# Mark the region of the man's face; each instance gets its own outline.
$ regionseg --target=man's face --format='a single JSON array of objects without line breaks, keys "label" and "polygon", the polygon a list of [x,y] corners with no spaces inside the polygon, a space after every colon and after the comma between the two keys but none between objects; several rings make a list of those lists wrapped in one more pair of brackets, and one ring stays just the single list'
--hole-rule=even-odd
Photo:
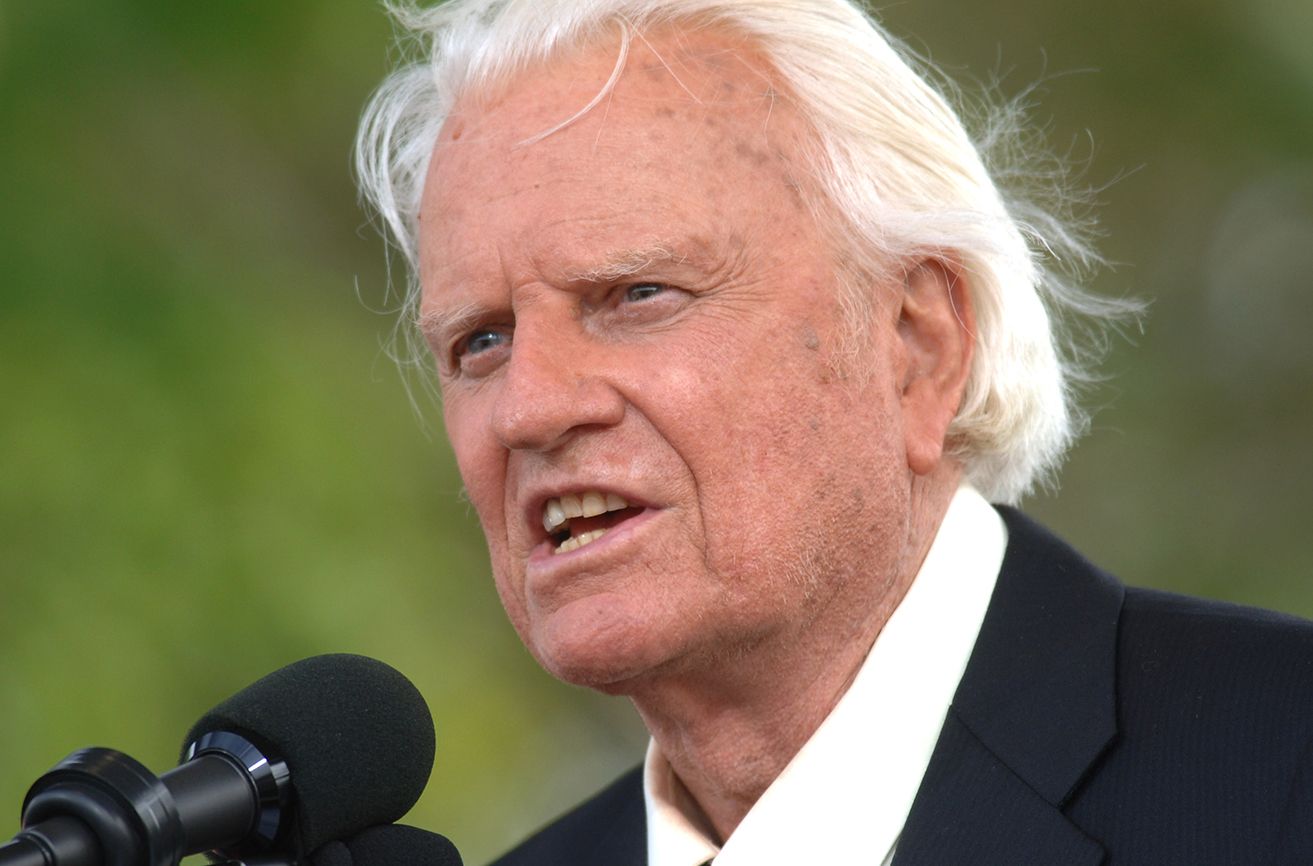
[{"label": "man's face", "polygon": [[[807,135],[791,108],[772,91],[769,72],[741,42],[703,33],[636,40],[616,90],[583,118],[536,143],[522,143],[576,113],[594,97],[615,66],[615,46],[584,52],[524,76],[488,105],[460,104],[442,132],[427,181],[421,219],[422,318],[441,371],[446,426],[467,490],[485,530],[499,594],[524,643],[547,669],[563,679],[613,691],[633,690],[648,677],[712,669],[768,650],[822,646],[821,638],[851,630],[904,557],[910,480],[899,403],[905,358],[889,287],[873,287],[878,309],[855,357],[841,352],[846,327],[837,302],[835,254],[802,203],[815,187],[798,149]],[[577,508],[610,513],[560,522]]]}]

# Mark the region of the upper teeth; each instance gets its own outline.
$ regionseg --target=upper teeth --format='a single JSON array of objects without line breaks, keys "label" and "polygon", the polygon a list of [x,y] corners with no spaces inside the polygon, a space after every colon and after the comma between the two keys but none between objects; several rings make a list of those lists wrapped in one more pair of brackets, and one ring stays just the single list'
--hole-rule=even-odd
[{"label": "upper teeth", "polygon": [[620,510],[628,507],[626,500],[615,494],[590,491],[582,494],[568,494],[549,500],[544,504],[542,517],[544,529],[549,533],[556,532],[571,518],[596,516],[607,512]]}]

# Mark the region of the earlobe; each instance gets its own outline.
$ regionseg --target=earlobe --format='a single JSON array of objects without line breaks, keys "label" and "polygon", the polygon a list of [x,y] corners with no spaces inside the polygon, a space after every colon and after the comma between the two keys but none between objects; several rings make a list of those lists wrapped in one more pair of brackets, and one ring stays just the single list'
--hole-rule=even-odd
[{"label": "earlobe", "polygon": [[974,313],[968,279],[959,263],[938,259],[924,259],[915,263],[905,272],[898,328],[906,365],[902,373],[902,405],[908,465],[917,475],[928,475],[938,466],[943,456],[948,429],[962,400],[971,367],[975,337]]}]

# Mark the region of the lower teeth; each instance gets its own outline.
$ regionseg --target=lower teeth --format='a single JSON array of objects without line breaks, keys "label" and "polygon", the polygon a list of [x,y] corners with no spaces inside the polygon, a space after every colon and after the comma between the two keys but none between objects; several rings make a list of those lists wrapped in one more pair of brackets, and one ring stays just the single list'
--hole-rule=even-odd
[{"label": "lower teeth", "polygon": [[567,539],[554,549],[554,554],[560,554],[572,551],[596,540],[606,533],[607,529],[596,529]]}]

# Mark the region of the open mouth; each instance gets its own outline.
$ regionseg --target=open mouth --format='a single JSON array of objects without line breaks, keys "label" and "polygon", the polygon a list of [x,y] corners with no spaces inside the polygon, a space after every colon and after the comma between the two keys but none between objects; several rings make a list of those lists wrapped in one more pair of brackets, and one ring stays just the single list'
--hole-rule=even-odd
[{"label": "open mouth", "polygon": [[543,506],[542,521],[553,547],[553,554],[567,553],[596,541],[617,525],[640,513],[644,509],[628,505],[627,501],[615,494],[591,491],[580,494],[569,494],[549,500]]}]

